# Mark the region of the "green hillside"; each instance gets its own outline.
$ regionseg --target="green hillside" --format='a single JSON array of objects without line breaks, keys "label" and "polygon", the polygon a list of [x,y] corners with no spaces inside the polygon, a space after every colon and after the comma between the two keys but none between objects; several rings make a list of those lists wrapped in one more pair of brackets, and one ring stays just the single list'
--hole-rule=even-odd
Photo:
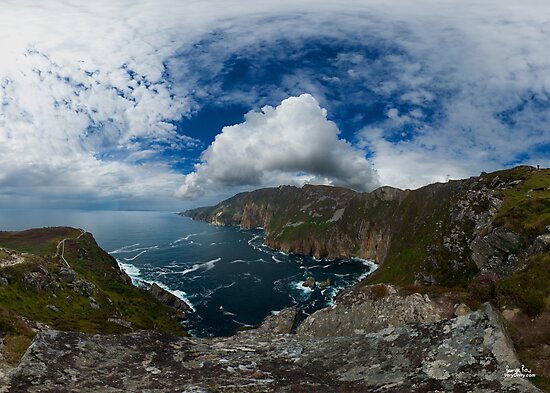
[{"label": "green hillside", "polygon": [[156,301],[149,293],[132,285],[128,276],[120,270],[115,260],[98,246],[91,234],[72,228],[44,228],[17,232],[0,232],[0,334],[3,338],[5,356],[10,363],[15,364],[32,339],[39,324],[45,324],[53,329],[107,334],[127,332],[146,329],[156,329],[181,335],[186,335],[177,318],[178,312]]}]

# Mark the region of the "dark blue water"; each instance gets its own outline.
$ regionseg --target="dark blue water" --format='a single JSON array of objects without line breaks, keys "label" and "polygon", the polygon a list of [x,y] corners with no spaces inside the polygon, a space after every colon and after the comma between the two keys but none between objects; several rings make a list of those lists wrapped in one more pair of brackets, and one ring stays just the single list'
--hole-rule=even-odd
[{"label": "dark blue water", "polygon": [[[271,313],[292,305],[296,307],[305,315],[330,304],[338,291],[356,282],[373,270],[374,264],[361,260],[316,260],[310,257],[284,254],[264,246],[264,235],[261,229],[248,230],[232,227],[218,227],[166,212],[122,212],[100,211],[34,210],[24,211],[0,210],[0,230],[19,230],[33,227],[54,226],[72,226],[82,228],[93,233],[100,246],[112,254],[138,285],[140,280],[157,283],[190,303],[196,311],[190,315],[187,327],[196,336],[231,335],[240,327],[258,324]],[[304,288],[301,284],[308,276],[314,276],[318,281],[330,278],[333,284],[325,290]]]}]

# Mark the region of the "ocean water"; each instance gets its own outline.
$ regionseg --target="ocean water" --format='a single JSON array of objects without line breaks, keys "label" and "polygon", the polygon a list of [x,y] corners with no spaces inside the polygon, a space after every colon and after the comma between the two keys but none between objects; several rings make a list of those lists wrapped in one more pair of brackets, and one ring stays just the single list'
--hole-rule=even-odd
[{"label": "ocean water", "polygon": [[[287,306],[296,306],[304,316],[331,304],[338,291],[355,283],[374,271],[376,265],[370,261],[357,259],[347,260],[316,260],[310,257],[279,252],[264,245],[264,232],[260,229],[247,230],[236,227],[218,227],[167,212],[75,211],[67,210],[28,210],[24,211],[0,210],[0,230],[20,230],[33,227],[56,226],[70,226],[82,228],[92,233],[100,245],[114,257],[138,286],[141,281],[155,282],[191,304],[194,310],[186,324],[190,332],[198,337],[232,335],[239,327],[256,325],[271,313],[276,312]],[[304,288],[302,284],[311,275],[318,281],[330,278],[332,285],[325,290]]]}]

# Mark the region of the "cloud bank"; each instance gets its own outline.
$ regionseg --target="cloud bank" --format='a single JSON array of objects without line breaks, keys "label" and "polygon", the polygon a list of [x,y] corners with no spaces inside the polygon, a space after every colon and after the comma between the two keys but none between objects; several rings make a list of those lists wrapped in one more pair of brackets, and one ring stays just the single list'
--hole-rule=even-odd
[{"label": "cloud bank", "polygon": [[310,94],[284,99],[276,108],[266,106],[259,112],[252,111],[247,114],[244,123],[224,128],[214,141],[201,155],[201,162],[195,166],[195,171],[185,177],[185,181],[176,194],[183,198],[197,199],[208,192],[219,192],[225,189],[246,186],[256,187],[280,184],[302,185],[306,183],[325,184],[346,187],[361,191],[370,191],[378,185],[378,179],[376,173],[366,159],[364,151],[339,138],[340,131],[332,121],[327,120],[327,113]]},{"label": "cloud bank", "polygon": [[[435,0],[405,1],[359,0],[343,3],[333,0],[259,2],[236,0],[228,7],[225,1],[122,0],[118,2],[99,0],[89,4],[74,0],[44,1],[4,1],[0,19],[0,208],[19,206],[117,206],[121,208],[179,208],[182,203],[173,196],[194,197],[216,190],[226,195],[234,189],[285,183],[319,182],[368,189],[379,182],[401,187],[417,187],[430,182],[461,177],[516,164],[550,165],[550,28],[550,9],[545,1],[440,2]],[[320,39],[336,43],[349,42],[364,49],[362,53],[337,52],[329,68],[316,71],[315,66],[290,70],[267,90],[257,85],[229,92],[223,82],[211,76],[226,74],[227,59],[240,60],[259,48],[279,59],[287,58],[315,65],[319,58],[301,58],[302,50],[289,51],[279,44],[286,40],[299,49],[302,41]],[[236,101],[253,110],[244,123],[224,129],[212,145],[177,128],[178,121],[194,115],[207,100],[228,104]],[[378,101],[383,120],[366,110],[353,133],[340,124],[348,118],[347,107]],[[281,116],[292,104],[304,109],[293,118]],[[328,111],[326,115],[308,98],[301,93],[309,93]],[[305,118],[320,128],[308,130]],[[300,146],[296,143],[300,137],[311,138]],[[273,107],[258,113],[267,102]],[[334,144],[327,152],[328,140]]]}]

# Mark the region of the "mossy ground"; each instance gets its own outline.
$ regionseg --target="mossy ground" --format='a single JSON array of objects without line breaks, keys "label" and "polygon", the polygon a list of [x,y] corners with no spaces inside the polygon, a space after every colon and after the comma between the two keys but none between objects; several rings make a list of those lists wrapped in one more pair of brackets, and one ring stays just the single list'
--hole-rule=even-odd
[{"label": "mossy ground", "polygon": [[59,241],[65,238],[75,238],[82,232],[78,229],[66,227],[53,227],[51,228],[31,229],[18,232],[0,232],[0,246],[6,248],[18,251],[19,252],[40,255],[45,255],[54,254]]},{"label": "mossy ground", "polygon": [[[4,233],[0,234],[0,246],[20,252],[38,251],[45,253],[40,255],[28,255],[25,263],[1,268],[0,273],[9,278],[9,284],[0,287],[0,333],[4,338],[4,349],[8,360],[17,361],[32,339],[34,334],[28,325],[22,322],[24,318],[46,324],[53,329],[108,334],[126,333],[132,330],[108,320],[117,319],[130,322],[133,330],[156,329],[182,335],[186,334],[180,323],[174,318],[176,311],[160,303],[145,291],[127,283],[112,257],[99,248],[91,235],[87,234],[77,239],[80,231],[64,231],[54,230],[52,236],[42,233],[39,237],[35,231],[26,241],[24,236]],[[90,298],[76,292],[59,274],[62,265],[58,258],[53,257],[58,241],[67,237],[67,235],[75,237],[65,242],[65,258],[77,274],[77,280],[84,280],[95,285],[96,288],[92,296],[99,308],[94,308]],[[45,268],[59,286],[52,291],[38,290],[25,284],[24,274]],[[59,311],[54,311],[50,306],[54,306]]]},{"label": "mossy ground", "polygon": [[[550,224],[550,169],[531,171],[524,170],[516,174],[515,179],[524,179],[519,185],[503,191],[504,202],[493,222],[495,226],[503,226],[523,235],[526,240],[532,239],[535,236],[544,232],[546,227]],[[505,172],[497,172],[496,176],[505,176]]]}]

